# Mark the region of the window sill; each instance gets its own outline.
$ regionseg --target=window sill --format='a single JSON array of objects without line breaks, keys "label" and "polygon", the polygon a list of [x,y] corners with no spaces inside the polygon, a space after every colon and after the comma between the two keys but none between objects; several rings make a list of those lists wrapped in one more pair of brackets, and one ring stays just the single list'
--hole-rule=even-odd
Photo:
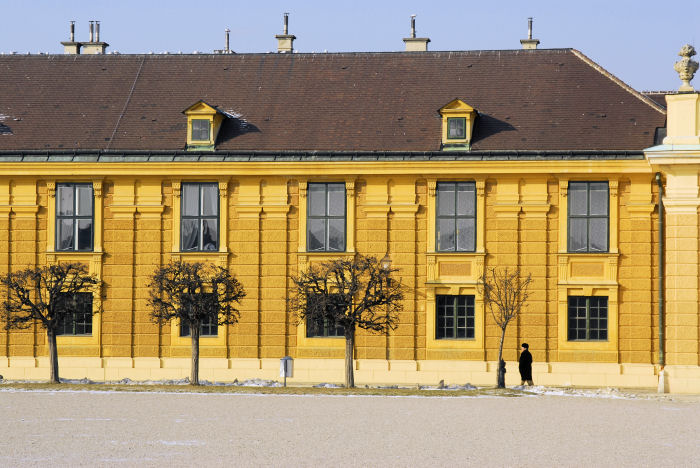
[{"label": "window sill", "polygon": [[54,255],[62,257],[72,257],[70,256],[79,257],[91,257],[95,255],[99,255],[101,256],[105,253],[101,251],[92,250],[88,251],[72,251],[63,250],[59,251],[47,251],[46,254],[49,255]]}]

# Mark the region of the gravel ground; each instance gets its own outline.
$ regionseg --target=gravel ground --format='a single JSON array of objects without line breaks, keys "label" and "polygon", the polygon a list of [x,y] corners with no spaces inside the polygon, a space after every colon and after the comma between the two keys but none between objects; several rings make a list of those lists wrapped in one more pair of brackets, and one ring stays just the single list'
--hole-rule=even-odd
[{"label": "gravel ground", "polygon": [[419,397],[196,394],[71,391],[49,392],[0,390],[0,466],[270,466],[697,466],[700,455],[700,401],[696,398],[673,399],[619,398],[540,395],[516,397]]}]

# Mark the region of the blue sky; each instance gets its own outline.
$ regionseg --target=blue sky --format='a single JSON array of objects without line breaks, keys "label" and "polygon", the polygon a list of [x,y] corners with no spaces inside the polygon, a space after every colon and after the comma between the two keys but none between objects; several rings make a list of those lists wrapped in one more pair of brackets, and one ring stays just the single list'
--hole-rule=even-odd
[{"label": "blue sky", "polygon": [[297,35],[295,48],[298,52],[403,51],[402,38],[409,35],[410,14],[417,14],[417,36],[431,38],[430,50],[520,49],[519,40],[527,34],[527,17],[534,16],[534,36],[541,41],[540,48],[576,48],[633,87],[640,90],[678,89],[680,82],[672,67],[681,46],[700,39],[700,1],[590,0],[585,2],[561,0],[480,2],[466,0],[433,2],[408,0],[399,1],[265,0],[256,2],[233,0],[167,0],[0,0],[0,52],[63,53],[60,41],[68,39],[69,21],[76,20],[76,40],[88,41],[88,20],[101,20],[101,39],[111,44],[108,50],[122,53],[207,52],[224,47],[224,28],[231,28],[231,48],[237,52],[266,52],[276,50],[274,35],[282,32],[283,12],[290,12],[290,33]]}]

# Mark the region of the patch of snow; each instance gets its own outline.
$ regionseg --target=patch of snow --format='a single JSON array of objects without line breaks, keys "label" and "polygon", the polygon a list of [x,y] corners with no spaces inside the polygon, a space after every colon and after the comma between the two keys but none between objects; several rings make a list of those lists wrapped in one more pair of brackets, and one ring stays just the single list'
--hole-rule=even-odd
[{"label": "patch of snow", "polygon": [[243,114],[236,110],[232,109],[222,110],[222,111],[228,118],[238,120],[240,125],[241,129],[245,129],[249,127],[249,123],[243,116]]},{"label": "patch of snow", "polygon": [[241,382],[231,384],[235,386],[258,387],[281,387],[284,385],[277,381],[260,379],[252,379]]},{"label": "patch of snow", "polygon": [[339,384],[327,383],[321,383],[319,384],[313,385],[313,388],[343,388],[344,386]]},{"label": "patch of snow", "polygon": [[454,391],[459,390],[477,390],[477,387],[467,382],[463,385],[453,384],[449,385],[437,386],[424,386],[418,385],[418,390],[450,390]]},{"label": "patch of snow", "polygon": [[636,395],[629,393],[625,393],[616,388],[611,387],[596,389],[555,388],[540,386],[519,386],[512,387],[513,389],[522,391],[529,394],[551,396],[567,396],[578,397],[601,398],[624,399],[637,399]]}]

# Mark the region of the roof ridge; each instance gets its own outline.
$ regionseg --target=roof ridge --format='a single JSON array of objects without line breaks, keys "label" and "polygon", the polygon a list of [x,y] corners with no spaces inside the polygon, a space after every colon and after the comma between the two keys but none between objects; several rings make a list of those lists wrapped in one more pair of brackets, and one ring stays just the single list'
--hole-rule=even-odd
[{"label": "roof ridge", "polygon": [[202,52],[194,53],[190,52],[130,53],[125,52],[100,54],[64,54],[60,53],[38,54],[0,54],[0,58],[39,58],[75,60],[86,59],[97,59],[107,57],[135,58],[140,57],[154,58],[159,57],[216,57],[249,56],[254,55],[267,56],[272,55],[284,57],[290,57],[306,55],[398,55],[414,56],[427,55],[452,54],[480,55],[486,53],[519,55],[531,53],[542,54],[553,54],[566,53],[575,49],[569,48],[541,48],[533,51],[516,48],[514,49],[481,49],[459,50],[436,50],[407,52],[403,50],[389,51],[336,51],[320,52],[316,51],[306,52],[295,52],[291,54],[279,54],[273,51],[261,52],[238,52],[234,54],[223,54],[211,52]]},{"label": "roof ridge", "polygon": [[666,115],[666,110],[650,98],[628,85],[624,82],[585,55],[576,49],[571,48],[571,52],[582,61],[591,67],[640,100],[654,109]]}]

